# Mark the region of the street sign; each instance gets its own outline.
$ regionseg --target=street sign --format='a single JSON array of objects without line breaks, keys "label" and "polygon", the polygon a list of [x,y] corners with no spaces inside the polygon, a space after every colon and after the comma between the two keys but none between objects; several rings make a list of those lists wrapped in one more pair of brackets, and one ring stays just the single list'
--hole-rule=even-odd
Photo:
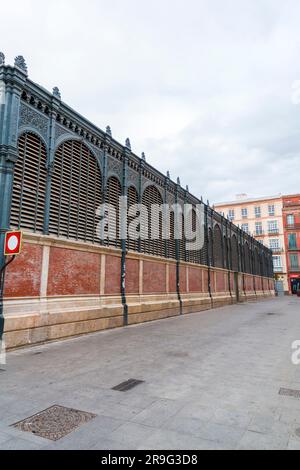
[{"label": "street sign", "polygon": [[9,231],[11,232],[7,232],[5,236],[4,253],[5,256],[17,255],[20,254],[22,246],[22,231]]}]

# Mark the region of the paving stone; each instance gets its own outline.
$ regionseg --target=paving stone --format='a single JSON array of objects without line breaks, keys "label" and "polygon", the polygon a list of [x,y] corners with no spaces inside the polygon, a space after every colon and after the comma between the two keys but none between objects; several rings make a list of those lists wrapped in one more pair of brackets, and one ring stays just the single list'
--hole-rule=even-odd
[{"label": "paving stone", "polygon": [[247,431],[242,438],[238,444],[237,449],[242,450],[284,450],[287,448],[289,440],[288,437],[283,437],[276,434],[265,434],[249,431]]},{"label": "paving stone", "polygon": [[133,419],[134,422],[138,422],[143,424],[147,424],[149,426],[157,427],[161,425],[168,419],[172,416],[176,414],[179,410],[183,406],[182,403],[178,403],[174,400],[161,400],[156,402],[145,410],[136,415]]},{"label": "paving stone", "polygon": [[[252,304],[233,305],[218,309],[116,330],[100,332],[88,336],[9,353],[6,373],[1,374],[0,444],[4,443],[11,447],[32,448],[125,449],[130,448],[194,448],[198,449],[263,448],[297,448],[299,439],[295,432],[300,426],[300,400],[278,395],[280,388],[300,388],[300,366],[294,366],[291,361],[291,343],[300,338],[299,299],[289,297],[272,299]],[[53,445],[28,433],[15,433],[10,425],[54,405],[65,406],[97,414],[95,425],[90,421]],[[139,388],[123,393],[110,390],[113,386],[132,377],[145,381]],[[281,315],[267,316],[267,311],[285,312]],[[43,354],[34,355],[37,351]]]}]

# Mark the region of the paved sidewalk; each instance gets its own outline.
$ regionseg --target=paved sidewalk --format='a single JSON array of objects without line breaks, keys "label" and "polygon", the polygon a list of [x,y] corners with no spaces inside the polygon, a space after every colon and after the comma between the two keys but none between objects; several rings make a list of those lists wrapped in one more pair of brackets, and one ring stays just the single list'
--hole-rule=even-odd
[{"label": "paved sidewalk", "polygon": [[[300,366],[291,364],[292,342],[300,338],[300,299],[288,297],[231,306],[209,311],[96,334],[66,341],[9,353],[6,371],[0,373],[1,406],[0,411],[0,449],[219,449],[300,449],[300,399],[279,395],[280,387],[300,390]],[[96,417],[56,442],[14,428],[10,425],[43,410],[53,405],[60,405],[96,414]],[[130,378],[140,379],[145,382],[126,392],[111,390],[115,386]]]}]

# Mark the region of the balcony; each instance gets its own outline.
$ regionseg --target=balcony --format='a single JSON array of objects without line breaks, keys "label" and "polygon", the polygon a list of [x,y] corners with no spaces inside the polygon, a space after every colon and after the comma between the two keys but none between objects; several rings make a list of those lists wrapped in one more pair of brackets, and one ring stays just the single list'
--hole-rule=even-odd
[{"label": "balcony", "polygon": [[286,224],[285,228],[288,230],[300,230],[300,223],[296,223],[292,224]]},{"label": "balcony", "polygon": [[299,251],[300,249],[300,247],[298,247],[295,245],[289,245],[288,247],[288,251]]},{"label": "balcony", "polygon": [[285,250],[281,247],[270,247],[270,249],[274,254],[277,253],[283,253],[284,251]]},{"label": "balcony", "polygon": [[279,229],[277,228],[275,229],[269,229],[268,231],[268,235],[279,235]]},{"label": "balcony", "polygon": [[290,266],[289,268],[289,272],[292,273],[299,273],[300,271],[300,266]]},{"label": "balcony", "polygon": [[260,237],[265,235],[265,234],[264,230],[258,230],[260,231],[256,231],[254,235],[256,237]]},{"label": "balcony", "polygon": [[274,273],[282,273],[283,271],[283,267],[275,267],[274,265]]}]

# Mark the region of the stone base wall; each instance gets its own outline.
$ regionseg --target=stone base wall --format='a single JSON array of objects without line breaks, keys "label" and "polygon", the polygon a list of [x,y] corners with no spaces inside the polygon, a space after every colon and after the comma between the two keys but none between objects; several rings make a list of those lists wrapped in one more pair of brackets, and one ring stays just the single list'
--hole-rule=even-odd
[{"label": "stone base wall", "polygon": [[[4,308],[5,324],[5,340],[7,349],[72,337],[124,325],[124,307],[121,296],[121,254],[120,250],[47,236],[25,233],[22,254],[8,267],[6,275]],[[129,252],[126,257],[126,299],[129,325],[195,312],[232,304],[238,301],[255,300],[274,295],[274,283],[272,279],[246,274],[236,274],[227,270],[181,262],[179,270],[179,293],[177,292],[176,261]]]}]

